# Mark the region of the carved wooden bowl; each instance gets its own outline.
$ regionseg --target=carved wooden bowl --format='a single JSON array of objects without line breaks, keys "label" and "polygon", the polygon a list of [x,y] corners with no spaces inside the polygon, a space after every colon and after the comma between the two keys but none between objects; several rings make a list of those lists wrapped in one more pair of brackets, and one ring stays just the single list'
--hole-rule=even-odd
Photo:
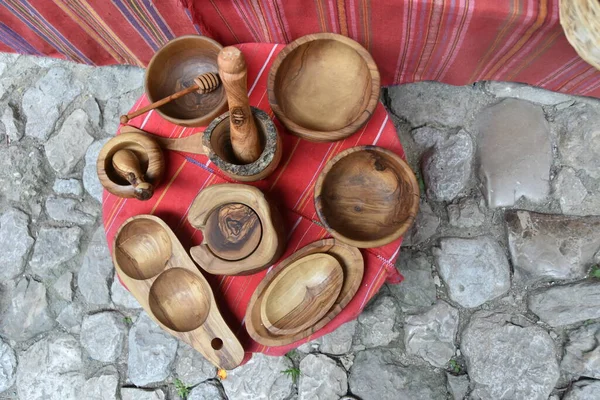
[{"label": "carved wooden bowl", "polygon": [[336,141],[348,137],[366,123],[376,108],[380,90],[380,77],[377,66],[368,51],[355,41],[344,36],[331,33],[319,33],[304,36],[287,45],[278,55],[271,68],[268,81],[268,96],[270,105],[279,120],[294,134],[305,139],[318,142]]},{"label": "carved wooden bowl", "polygon": [[315,206],[319,217],[327,230],[337,239],[360,248],[379,247],[398,239],[410,228],[417,214],[419,205],[419,188],[415,175],[406,162],[394,153],[384,148],[373,146],[360,146],[348,149],[340,153],[329,162],[322,171],[315,186]]},{"label": "carved wooden bowl", "polygon": [[[223,46],[208,37],[193,35],[179,37],[168,42],[154,54],[146,70],[145,84],[146,94],[151,103],[175,93],[192,85],[195,78],[200,75],[207,72],[218,73],[217,56]],[[215,90],[207,94],[191,93],[160,107],[156,110],[162,117],[174,124],[191,127],[208,125],[215,118],[226,111],[227,105],[225,92],[222,85]]]}]

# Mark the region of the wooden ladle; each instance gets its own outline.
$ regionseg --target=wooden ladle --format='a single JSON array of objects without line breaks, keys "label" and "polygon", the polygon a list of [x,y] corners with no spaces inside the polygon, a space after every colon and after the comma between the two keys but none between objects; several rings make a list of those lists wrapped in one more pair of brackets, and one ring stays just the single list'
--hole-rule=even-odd
[{"label": "wooden ladle", "polygon": [[340,293],[344,277],[343,270],[338,260],[329,254],[323,253],[317,253],[302,258],[296,261],[283,270],[275,277],[266,290],[261,307],[261,318],[265,327],[271,332],[278,335],[293,335],[315,324],[330,310]]}]

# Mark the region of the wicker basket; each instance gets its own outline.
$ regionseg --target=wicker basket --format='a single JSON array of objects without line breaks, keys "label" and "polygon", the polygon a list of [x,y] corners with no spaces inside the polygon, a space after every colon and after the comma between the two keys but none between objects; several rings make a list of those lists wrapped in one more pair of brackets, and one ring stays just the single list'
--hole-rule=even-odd
[{"label": "wicker basket", "polygon": [[600,70],[600,0],[560,0],[560,22],[568,40],[580,57],[593,66]]}]

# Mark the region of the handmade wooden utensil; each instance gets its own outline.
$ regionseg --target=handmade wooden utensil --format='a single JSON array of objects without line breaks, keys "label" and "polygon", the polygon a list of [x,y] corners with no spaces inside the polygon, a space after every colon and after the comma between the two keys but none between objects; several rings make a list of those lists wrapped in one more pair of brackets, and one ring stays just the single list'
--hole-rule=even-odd
[{"label": "handmade wooden utensil", "polygon": [[154,190],[154,188],[152,184],[145,181],[141,170],[140,161],[136,155],[132,150],[122,149],[115,152],[112,159],[112,165],[116,173],[128,181],[133,187],[136,198],[142,200],[146,200],[152,197]]},{"label": "handmade wooden utensil", "polygon": [[261,318],[264,325],[270,332],[279,335],[293,335],[315,324],[330,310],[340,293],[344,279],[343,270],[338,260],[334,257],[326,253],[316,253],[304,257],[290,264],[275,277],[266,289],[261,306]]},{"label": "handmade wooden utensil", "polygon": [[230,117],[230,139],[234,155],[241,163],[246,164],[252,163],[258,159],[262,151],[259,137],[253,116],[250,109],[247,88],[247,69],[244,56],[238,48],[231,46],[222,49],[218,56],[218,63],[219,71],[225,90],[229,107]]},{"label": "handmade wooden utensil", "polygon": [[331,33],[319,33],[303,36],[287,45],[277,56],[270,70],[268,80],[268,93],[269,103],[275,114],[290,132],[300,137],[311,141],[320,142],[336,141],[347,137],[354,133],[369,120],[377,105],[380,93],[380,77],[377,66],[368,51],[355,41],[344,36]]},{"label": "handmade wooden utensil", "polygon": [[[193,85],[195,78],[206,73],[218,73],[217,57],[222,47],[219,43],[205,36],[188,35],[176,38],[168,42],[154,54],[146,70],[145,81],[145,89],[148,100],[152,103],[169,96]],[[221,84],[213,92],[203,94],[192,93],[160,106],[155,110],[166,120],[175,124],[190,127],[206,126],[213,120],[227,110],[225,91]]]},{"label": "handmade wooden utensil", "polygon": [[[333,239],[324,239],[310,244],[299,250],[281,262],[277,267],[273,268],[259,284],[252,296],[247,308],[245,318],[246,327],[250,336],[259,343],[266,346],[281,346],[296,342],[312,334],[322,328],[343,310],[354,296],[361,285],[364,269],[363,257],[357,248],[337,241]],[[344,279],[340,293],[333,305],[325,315],[315,324],[295,334],[283,335],[277,335],[268,330],[264,325],[261,316],[261,309],[268,286],[287,266],[309,255],[318,253],[326,253],[336,258],[343,270]]]},{"label": "handmade wooden utensil", "polygon": [[233,369],[243,361],[244,350],[236,337],[221,316],[209,284],[189,257],[174,233],[160,218],[150,215],[138,215],[129,219],[119,228],[114,241],[113,261],[117,272],[124,284],[144,309],[165,331],[189,344],[218,368]]},{"label": "handmade wooden utensil", "polygon": [[200,192],[193,202],[188,213],[188,222],[203,233],[203,243],[190,249],[190,255],[201,268],[210,273],[218,275],[245,275],[255,273],[268,267],[280,257],[285,248],[285,232],[281,216],[277,208],[270,204],[262,192],[253,186],[238,184],[221,184],[210,186]]},{"label": "handmade wooden utensil", "polygon": [[382,246],[396,240],[406,232],[413,223],[419,209],[419,188],[415,175],[406,162],[393,152],[377,146],[358,146],[343,151],[329,161],[320,174],[314,189],[315,207],[318,215],[325,228],[337,239],[357,247],[365,248]]},{"label": "handmade wooden utensil", "polygon": [[129,120],[166,104],[188,94],[196,92],[200,94],[204,94],[212,92],[218,87],[220,82],[219,77],[216,73],[208,72],[193,79],[193,84],[189,87],[148,105],[136,111],[121,116],[120,119],[121,124],[126,124]]}]

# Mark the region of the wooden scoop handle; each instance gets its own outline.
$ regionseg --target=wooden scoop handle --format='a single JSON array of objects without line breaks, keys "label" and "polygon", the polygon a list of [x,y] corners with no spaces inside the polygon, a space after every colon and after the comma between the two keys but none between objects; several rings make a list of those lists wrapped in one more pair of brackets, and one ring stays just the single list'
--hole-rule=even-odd
[{"label": "wooden scoop handle", "polygon": [[122,149],[115,152],[112,158],[112,164],[117,174],[127,180],[134,188],[134,194],[137,199],[142,200],[147,200],[151,198],[155,189],[152,184],[145,182],[139,161],[136,155],[132,150]]},{"label": "wooden scoop handle", "polygon": [[238,48],[231,46],[222,49],[218,56],[218,60],[219,74],[225,89],[229,106],[230,118],[230,134],[232,149],[237,159],[244,164],[248,164],[257,160],[261,154],[261,147],[254,118],[249,105],[249,101],[247,91],[247,69],[244,56]]},{"label": "wooden scoop handle", "polygon": [[120,122],[125,125],[129,120],[161,106],[188,94],[196,91],[202,94],[208,93],[215,90],[219,85],[219,77],[217,74],[210,72],[211,73],[206,73],[199,76],[194,79],[194,85],[173,94],[144,107],[132,113],[120,116]]},{"label": "wooden scoop handle", "polygon": [[204,147],[202,142],[203,138],[203,132],[199,132],[183,138],[177,138],[175,139],[158,136],[131,126],[123,126],[120,131],[122,134],[127,133],[141,133],[146,135],[151,138],[162,148],[166,150],[169,150],[185,152],[193,154],[208,155],[207,149]]}]

